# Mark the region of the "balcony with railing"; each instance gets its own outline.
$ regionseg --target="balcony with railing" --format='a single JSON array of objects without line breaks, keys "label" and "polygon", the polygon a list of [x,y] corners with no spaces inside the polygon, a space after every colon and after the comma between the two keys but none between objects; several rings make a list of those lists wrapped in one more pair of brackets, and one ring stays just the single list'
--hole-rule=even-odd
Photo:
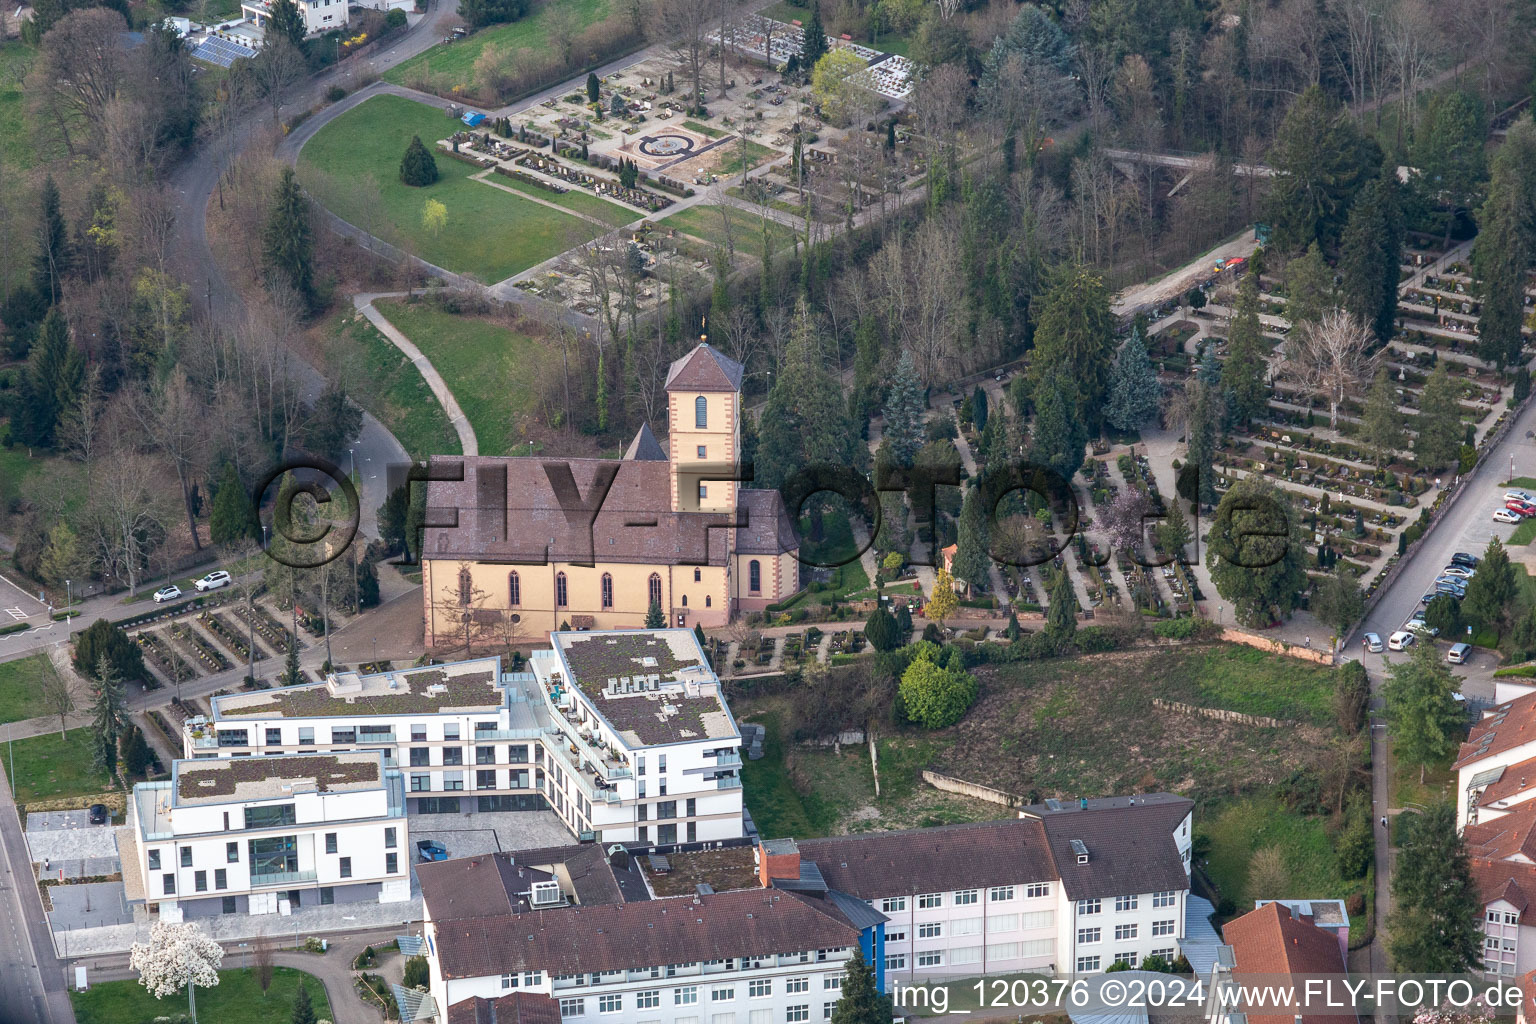
[{"label": "balcony with railing", "polygon": [[313,869],[307,870],[283,871],[272,871],[268,872],[252,871],[250,877],[252,886],[283,885],[317,881],[317,872]]},{"label": "balcony with railing", "polygon": [[717,789],[725,790],[728,789],[739,789],[742,785],[741,778],[737,775],[722,776],[715,779]]}]

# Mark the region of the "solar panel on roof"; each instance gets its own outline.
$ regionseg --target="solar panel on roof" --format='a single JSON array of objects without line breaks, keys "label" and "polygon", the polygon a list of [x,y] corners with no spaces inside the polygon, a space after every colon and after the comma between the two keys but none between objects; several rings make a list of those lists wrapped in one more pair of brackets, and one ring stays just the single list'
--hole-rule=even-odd
[{"label": "solar panel on roof", "polygon": [[256,51],[250,48],[217,36],[209,36],[193,51],[192,57],[225,68],[231,67],[235,59],[256,57]]}]

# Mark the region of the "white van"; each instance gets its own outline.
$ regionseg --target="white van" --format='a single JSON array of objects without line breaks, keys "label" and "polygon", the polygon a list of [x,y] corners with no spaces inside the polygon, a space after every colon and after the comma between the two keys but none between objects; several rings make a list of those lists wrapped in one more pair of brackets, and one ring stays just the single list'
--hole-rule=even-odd
[{"label": "white van", "polygon": [[1472,646],[1467,643],[1455,643],[1448,651],[1446,655],[1446,662],[1453,664],[1463,664],[1470,658],[1472,651]]}]

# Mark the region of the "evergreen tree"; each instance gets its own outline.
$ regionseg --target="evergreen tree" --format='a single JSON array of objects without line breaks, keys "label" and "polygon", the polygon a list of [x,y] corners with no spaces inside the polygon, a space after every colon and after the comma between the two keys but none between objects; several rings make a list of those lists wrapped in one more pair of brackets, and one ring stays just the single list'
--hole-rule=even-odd
[{"label": "evergreen tree", "polygon": [[600,98],[600,83],[598,78],[595,73],[589,73],[586,80],[586,94],[590,103],[597,103]]},{"label": "evergreen tree", "polygon": [[1060,382],[1071,389],[1075,399],[1074,406],[1085,420],[1089,431],[1096,431],[1100,425],[1111,366],[1116,355],[1109,293],[1101,277],[1091,268],[1081,265],[1065,271],[1061,279],[1046,297],[1034,334],[1034,352],[1030,364],[1036,396],[1041,394],[1040,382],[1049,374],[1060,372],[1064,376]]},{"label": "evergreen tree", "polygon": [[756,469],[759,486],[780,487],[799,470],[813,466],[853,466],[858,464],[859,433],[849,420],[841,386],[825,360],[825,347],[803,299],[797,311],[793,332],[761,418]]},{"label": "evergreen tree", "polygon": [[1057,369],[1045,377],[1036,389],[1035,415],[1031,433],[1029,456],[1031,462],[1054,470],[1064,482],[1069,482],[1083,464],[1087,439],[1087,428],[1074,400],[1074,389],[1062,370]]},{"label": "evergreen tree", "polygon": [[1181,557],[1193,537],[1180,501],[1176,500],[1170,503],[1165,517],[1155,528],[1156,537],[1163,552],[1176,558]]},{"label": "evergreen tree", "polygon": [[306,35],[304,19],[295,0],[272,0],[269,7],[269,15],[266,31],[275,38],[283,37],[296,48],[301,48]]},{"label": "evergreen tree", "polygon": [[1502,633],[1512,610],[1516,605],[1519,590],[1516,573],[1506,549],[1498,537],[1493,537],[1488,543],[1475,575],[1468,582],[1462,607],[1464,612],[1481,625]]},{"label": "evergreen tree", "polygon": [[132,724],[128,724],[121,736],[119,746],[122,764],[127,775],[142,778],[155,758],[140,730]]},{"label": "evergreen tree", "polygon": [[57,428],[67,412],[74,407],[84,383],[84,360],[71,342],[67,323],[59,306],[49,308],[38,329],[24,372],[20,374],[14,428],[18,441],[40,447],[53,447]]},{"label": "evergreen tree", "polygon": [[73,665],[83,675],[98,679],[103,658],[120,681],[136,681],[148,678],[144,668],[142,649],[122,628],[105,619],[99,619],[80,633],[76,638]]},{"label": "evergreen tree", "polygon": [[852,958],[847,961],[839,998],[832,1011],[831,1024],[888,1024],[894,1018],[890,997],[877,990],[875,969],[864,959],[862,947],[856,947]]},{"label": "evergreen tree", "polygon": [[99,655],[95,668],[96,686],[91,710],[94,735],[93,766],[100,771],[111,771],[115,769],[119,734],[129,724],[125,707],[125,693],[122,679],[108,654],[104,651]]},{"label": "evergreen tree", "polygon": [[1012,604],[1010,604],[1006,630],[1006,636],[1010,642],[1015,642],[1019,640],[1021,635],[1021,630],[1016,611]]},{"label": "evergreen tree", "polygon": [[305,680],[299,661],[298,644],[296,635],[290,634],[286,652],[285,667],[282,677],[282,686],[294,686],[302,684]]},{"label": "evergreen tree", "polygon": [[314,247],[309,204],[291,167],[283,166],[266,222],[263,238],[263,263],[269,288],[280,285],[290,287],[306,305],[312,307],[314,300],[313,268]]},{"label": "evergreen tree", "polygon": [[1409,973],[1459,974],[1483,970],[1483,932],[1480,924],[1483,899],[1472,878],[1466,844],[1458,828],[1455,806],[1449,801],[1438,801],[1419,813],[1407,812],[1401,827],[1401,844],[1392,881],[1393,909],[1388,922],[1388,947],[1394,971]]},{"label": "evergreen tree", "polygon": [[400,554],[406,552],[407,532],[407,518],[410,502],[410,484],[403,484],[391,491],[386,500],[379,508],[376,518],[381,538],[392,554]]},{"label": "evergreen tree", "polygon": [[[1284,269],[1284,278],[1287,290],[1286,316],[1293,326],[1298,328],[1304,324],[1320,322],[1324,314],[1336,306],[1334,294],[1334,272],[1328,265],[1317,242],[1313,241],[1307,248],[1304,254],[1289,261]],[[1255,320],[1257,317],[1257,303],[1255,302]]]},{"label": "evergreen tree", "polygon": [[74,267],[74,254],[61,208],[60,192],[51,174],[45,178],[40,198],[41,207],[37,231],[37,248],[33,258],[32,284],[36,292],[50,304],[59,302],[63,295],[63,279]]},{"label": "evergreen tree", "polygon": [[1185,470],[1190,472],[1198,490],[1190,498],[1204,504],[1213,504],[1216,500],[1216,477],[1214,466],[1220,410],[1217,404],[1217,395],[1204,383],[1196,379],[1185,382],[1188,419],[1186,426],[1187,457]]},{"label": "evergreen tree", "polygon": [[707,639],[700,623],[696,623],[694,627],[694,633],[699,645],[702,650],[708,650]]},{"label": "evergreen tree", "polygon": [[898,606],[895,616],[898,633],[898,640],[904,643],[911,637],[914,627],[911,610],[907,602],[903,602]]},{"label": "evergreen tree", "polygon": [[1219,595],[1233,605],[1235,615],[1243,624],[1270,625],[1277,614],[1283,618],[1296,608],[1307,584],[1306,563],[1307,541],[1302,524],[1282,492],[1264,480],[1250,477],[1237,481],[1220,500],[1208,537],[1207,564]]},{"label": "evergreen tree", "polygon": [[1459,740],[1466,730],[1465,716],[1454,697],[1455,679],[1433,644],[1425,643],[1413,647],[1408,660],[1389,664],[1387,681],[1382,688],[1386,714],[1392,728],[1394,756],[1406,763],[1419,765],[1422,779],[1426,766],[1444,763],[1457,749]]},{"label": "evergreen tree", "polygon": [[828,47],[820,9],[820,0],[812,0],[810,15],[803,27],[803,40],[800,55],[800,65],[807,77],[817,63],[828,51]]},{"label": "evergreen tree", "polygon": [[1311,611],[1340,637],[1344,636],[1348,628],[1363,612],[1363,596],[1359,584],[1343,565],[1339,563],[1332,573],[1318,584],[1311,605]]},{"label": "evergreen tree", "polygon": [[1473,245],[1471,265],[1482,295],[1478,329],[1478,357],[1501,366],[1520,361],[1524,307],[1526,271],[1536,253],[1536,136],[1536,122],[1522,117],[1510,128],[1505,141],[1493,159],[1487,198],[1479,212],[1479,233]]},{"label": "evergreen tree", "polygon": [[1381,343],[1389,341],[1394,332],[1404,228],[1398,185],[1394,172],[1388,171],[1368,182],[1360,191],[1351,209],[1342,238],[1339,268],[1344,306],[1372,328]]},{"label": "evergreen tree", "polygon": [[644,624],[646,629],[659,629],[664,628],[666,624],[664,614],[658,602],[652,601],[648,608]]},{"label": "evergreen tree", "polygon": [[1458,90],[1432,97],[1425,123],[1415,137],[1414,162],[1420,172],[1415,181],[1431,205],[1445,207],[1446,244],[1459,217],[1471,209],[1488,175],[1486,149],[1487,129],[1485,108],[1480,98],[1468,92]]},{"label": "evergreen tree", "polygon": [[1376,462],[1381,465],[1390,463],[1398,450],[1406,447],[1407,439],[1403,422],[1404,418],[1398,407],[1396,389],[1387,367],[1383,366],[1379,371],[1367,396],[1361,419],[1360,439],[1373,452]]},{"label": "evergreen tree", "polygon": [[900,645],[899,630],[895,619],[886,608],[884,602],[879,602],[865,623],[865,638],[875,651],[883,653],[894,649]]},{"label": "evergreen tree", "polygon": [[972,417],[975,428],[978,433],[984,431],[988,423],[988,408],[986,392],[978,383],[973,389],[971,397]]},{"label": "evergreen tree", "polygon": [[1283,250],[1299,250],[1316,240],[1325,251],[1334,249],[1356,193],[1376,174],[1382,155],[1374,140],[1363,134],[1343,106],[1318,85],[1311,85],[1292,104],[1278,130],[1268,160],[1276,172],[1268,199],[1266,219],[1273,225],[1276,245]]},{"label": "evergreen tree", "polygon": [[514,21],[523,17],[528,12],[529,0],[461,0],[458,10],[459,15],[468,23],[477,28],[492,24]]},{"label": "evergreen tree", "polygon": [[1059,643],[1069,641],[1076,633],[1078,604],[1069,575],[1063,571],[1057,574],[1057,578],[1049,593],[1049,603],[1046,614],[1046,632]]},{"label": "evergreen tree", "polygon": [[250,497],[245,491],[233,464],[227,462],[216,489],[210,514],[209,531],[211,541],[217,545],[227,545],[243,538],[256,538],[261,534],[255,508]]},{"label": "evergreen tree", "polygon": [[1415,425],[1417,432],[1412,448],[1419,464],[1427,469],[1440,469],[1455,464],[1459,456],[1463,433],[1459,401],[1459,385],[1449,377],[1445,363],[1442,359],[1428,377],[1420,397],[1419,412]]},{"label": "evergreen tree", "polygon": [[884,409],[883,438],[889,445],[892,458],[899,466],[910,467],[924,441],[923,427],[925,412],[924,390],[916,372],[910,351],[904,349],[888,388]]},{"label": "evergreen tree", "polygon": [[310,416],[303,426],[302,433],[304,446],[312,452],[337,459],[346,454],[349,447],[360,434],[363,421],[363,411],[338,384],[330,382],[315,402]]},{"label": "evergreen tree", "polygon": [[1141,327],[1137,324],[1129,338],[1119,350],[1109,380],[1104,419],[1112,428],[1122,431],[1138,430],[1157,415],[1162,399],[1162,387],[1147,352],[1142,336]]},{"label": "evergreen tree", "polygon": [[400,181],[408,186],[417,187],[431,186],[439,179],[439,173],[433,155],[422,142],[418,134],[413,136],[400,162],[399,173]]},{"label": "evergreen tree", "polygon": [[953,562],[953,574],[976,591],[988,591],[990,579],[989,568],[990,564],[987,516],[978,486],[966,488],[958,523],[957,549]]},{"label": "evergreen tree", "polygon": [[316,1024],[316,1018],[306,986],[301,981],[296,995],[290,1024]]},{"label": "evergreen tree", "polygon": [[1241,283],[1238,300],[1230,326],[1227,355],[1220,372],[1220,386],[1228,401],[1234,419],[1243,425],[1267,417],[1269,396],[1267,350],[1259,314],[1259,283],[1257,270],[1250,270]]}]

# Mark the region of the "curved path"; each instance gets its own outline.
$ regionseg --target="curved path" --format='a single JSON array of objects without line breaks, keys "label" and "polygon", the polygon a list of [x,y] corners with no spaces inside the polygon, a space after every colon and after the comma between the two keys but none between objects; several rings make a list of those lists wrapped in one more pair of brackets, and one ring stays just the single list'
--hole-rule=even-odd
[{"label": "curved path", "polygon": [[373,305],[378,298],[405,296],[403,292],[384,293],[361,293],[353,296],[354,306],[413,363],[433,392],[458,435],[462,452],[466,456],[478,456],[478,443],[473,429],[446,383],[428,358]]}]

